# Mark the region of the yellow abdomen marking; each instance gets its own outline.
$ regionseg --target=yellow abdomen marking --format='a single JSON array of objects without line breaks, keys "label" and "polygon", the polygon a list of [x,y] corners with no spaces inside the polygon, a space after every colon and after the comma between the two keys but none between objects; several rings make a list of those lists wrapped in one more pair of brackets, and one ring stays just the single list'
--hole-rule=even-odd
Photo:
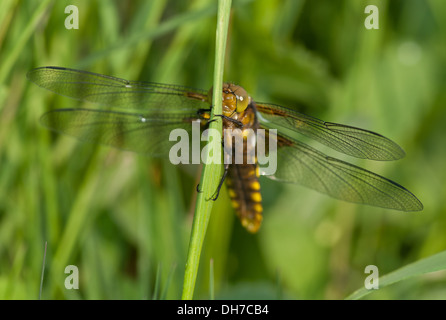
[{"label": "yellow abdomen marking", "polygon": [[250,196],[251,196],[251,200],[255,202],[261,202],[262,199],[261,196],[260,192],[256,191],[258,192],[252,192]]},{"label": "yellow abdomen marking", "polygon": [[252,182],[251,181],[250,188],[253,190],[259,191],[260,189],[260,185],[259,181],[256,180]]}]

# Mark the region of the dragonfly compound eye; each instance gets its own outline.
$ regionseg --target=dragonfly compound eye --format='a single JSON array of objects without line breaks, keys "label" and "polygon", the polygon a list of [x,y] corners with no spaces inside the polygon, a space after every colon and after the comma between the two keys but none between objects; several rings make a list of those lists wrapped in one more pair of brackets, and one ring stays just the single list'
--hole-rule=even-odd
[{"label": "dragonfly compound eye", "polygon": [[249,104],[251,99],[248,95],[246,91],[241,87],[236,85],[232,85],[231,89],[237,100],[236,105],[236,111],[240,113],[241,112],[245,111]]}]

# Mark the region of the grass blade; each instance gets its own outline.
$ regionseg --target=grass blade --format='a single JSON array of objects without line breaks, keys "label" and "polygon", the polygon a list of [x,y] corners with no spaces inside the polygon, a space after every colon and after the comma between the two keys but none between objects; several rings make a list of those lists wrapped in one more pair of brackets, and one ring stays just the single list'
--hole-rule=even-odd
[{"label": "grass blade", "polygon": [[209,284],[210,300],[215,300],[215,294],[214,277],[214,263],[213,259],[210,259],[210,265],[209,280]]},{"label": "grass blade", "polygon": [[[400,281],[413,277],[429,273],[446,269],[446,251],[444,251],[426,258],[422,259],[410,264],[405,266],[379,278],[379,288],[382,288]],[[373,290],[369,290],[364,287],[364,288],[359,289],[350,295],[345,299],[350,300],[356,300],[361,298],[375,291]]]},{"label": "grass blade", "polygon": [[[184,278],[182,299],[187,300],[192,299],[197,275],[202,246],[204,241],[205,235],[211,212],[213,201],[209,201],[215,191],[221,176],[222,167],[221,164],[204,164],[200,184],[202,192],[198,194],[188,253]],[[221,93],[223,81],[223,70],[226,47],[227,32],[231,6],[231,0],[220,0],[218,6],[216,41],[216,52],[214,70],[213,97],[211,118],[214,119],[214,114],[221,114]],[[218,130],[221,137],[222,125],[221,118],[217,118],[210,125],[210,129]],[[209,143],[209,150],[215,150],[221,147],[221,141],[213,141]]]},{"label": "grass blade", "polygon": [[45,241],[44,253],[43,258],[42,267],[41,278],[39,294],[39,300],[41,300],[42,294],[43,283],[44,277],[45,264],[47,249],[47,242]]}]

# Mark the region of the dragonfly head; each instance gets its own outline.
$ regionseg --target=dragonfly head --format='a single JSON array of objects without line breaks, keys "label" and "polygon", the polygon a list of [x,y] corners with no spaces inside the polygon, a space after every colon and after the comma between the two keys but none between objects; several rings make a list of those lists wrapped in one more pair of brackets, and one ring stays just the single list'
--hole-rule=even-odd
[{"label": "dragonfly head", "polygon": [[[235,112],[240,113],[245,111],[251,101],[251,97],[247,93],[242,87],[231,83],[224,83],[222,93],[222,102],[223,114],[230,116]],[[212,100],[213,88],[211,88],[208,95],[210,100]]]}]

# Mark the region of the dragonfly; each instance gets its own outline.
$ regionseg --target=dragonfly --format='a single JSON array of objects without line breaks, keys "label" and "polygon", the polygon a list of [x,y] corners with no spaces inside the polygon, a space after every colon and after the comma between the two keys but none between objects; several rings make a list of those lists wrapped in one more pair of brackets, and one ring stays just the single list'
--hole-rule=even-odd
[{"label": "dragonfly", "polygon": [[[259,176],[264,173],[255,156],[248,164],[247,151],[256,145],[247,142],[245,131],[249,129],[256,131],[263,129],[266,137],[272,137],[276,143],[277,169],[268,178],[282,182],[299,184],[340,200],[402,211],[421,211],[423,206],[416,196],[400,184],[360,167],[327,155],[288,135],[287,131],[296,132],[325,145],[339,152],[358,158],[374,160],[398,160],[405,156],[403,149],[393,141],[375,132],[347,125],[324,121],[276,104],[255,102],[242,87],[231,83],[224,83],[222,90],[222,114],[223,128],[236,128],[244,138],[243,162],[225,164],[216,196],[225,181],[231,201],[242,226],[252,233],[259,231],[263,217],[263,210]],[[172,146],[169,136],[172,130],[180,128],[190,132],[195,121],[202,123],[204,128],[210,121],[212,98],[209,91],[183,86],[150,82],[132,81],[91,72],[59,67],[40,67],[27,72],[28,79],[41,87],[60,95],[98,105],[92,108],[55,109],[43,114],[41,118],[43,125],[54,131],[72,136],[82,141],[101,144],[154,157],[167,157]],[[269,134],[274,128],[276,135]]]}]

